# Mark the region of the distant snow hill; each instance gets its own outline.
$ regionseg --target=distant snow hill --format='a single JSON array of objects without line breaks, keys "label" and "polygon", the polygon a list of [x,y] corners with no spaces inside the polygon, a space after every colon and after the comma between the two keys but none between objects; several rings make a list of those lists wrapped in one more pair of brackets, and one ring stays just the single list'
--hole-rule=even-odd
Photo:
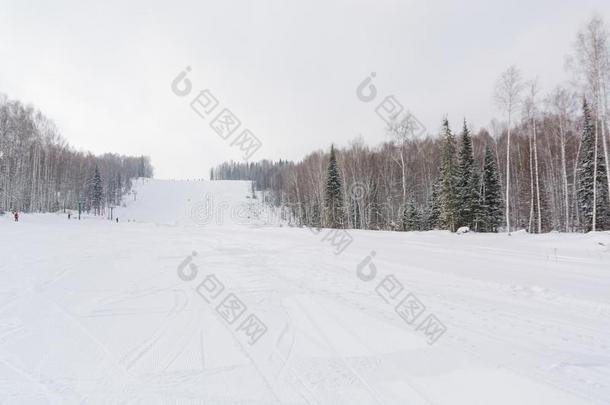
[{"label": "distant snow hill", "polygon": [[132,192],[125,196],[120,207],[115,208],[114,216],[122,222],[126,221],[147,222],[165,225],[198,226],[207,226],[231,224],[236,225],[257,225],[274,224],[278,222],[271,207],[262,203],[260,198],[252,198],[251,181],[217,181],[195,180],[162,180],[142,178],[134,181]]}]

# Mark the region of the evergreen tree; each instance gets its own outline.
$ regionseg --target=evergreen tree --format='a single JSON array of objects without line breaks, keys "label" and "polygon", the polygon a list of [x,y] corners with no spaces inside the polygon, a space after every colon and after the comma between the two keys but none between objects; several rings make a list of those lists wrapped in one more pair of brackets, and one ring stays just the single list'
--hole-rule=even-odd
[{"label": "evergreen tree", "polygon": [[139,162],[138,173],[138,177],[146,177],[146,169],[145,160],[144,156],[141,156]]},{"label": "evergreen tree", "polygon": [[116,185],[116,189],[115,204],[120,204],[123,193],[123,183],[122,178],[120,173],[118,173],[117,176]]},{"label": "evergreen tree", "polygon": [[443,122],[443,136],[444,140],[442,150],[440,172],[439,190],[440,214],[440,223],[443,228],[448,229],[453,232],[457,229],[459,209],[459,204],[457,192],[458,176],[458,169],[456,159],[456,140],[449,127],[448,120],[445,118]]},{"label": "evergreen tree", "polygon": [[403,214],[402,227],[404,231],[413,231],[420,230],[421,224],[421,219],[419,211],[417,207],[414,199],[411,199],[408,204],[406,208],[404,209]]},{"label": "evergreen tree", "polygon": [[103,202],[103,187],[102,180],[100,175],[98,166],[96,165],[95,169],[94,174],[91,181],[91,205],[96,215],[100,215]]},{"label": "evergreen tree", "polygon": [[439,185],[437,180],[432,186],[432,192],[429,198],[426,218],[425,229],[428,230],[436,229],[439,227],[440,215],[440,203],[438,195]]},{"label": "evergreen tree", "polygon": [[457,195],[459,209],[458,214],[458,222],[457,226],[467,226],[475,230],[475,221],[478,213],[479,191],[479,178],[474,159],[471,135],[470,135],[465,119],[461,139],[461,143],[458,166]]},{"label": "evergreen tree", "polygon": [[318,202],[314,202],[311,208],[311,216],[309,226],[311,227],[318,228],[322,228],[321,209],[320,205]]},{"label": "evergreen tree", "polygon": [[[579,182],[578,195],[579,206],[582,212],[583,222],[583,230],[587,232],[593,230],[601,230],[610,229],[610,213],[608,209],[608,191],[606,179],[606,170],[603,155],[599,150],[599,146],[596,142],[596,138],[591,115],[587,102],[583,100],[583,127],[581,152],[578,173]],[[596,208],[595,217],[595,227],[593,226],[594,210],[594,204]]]},{"label": "evergreen tree", "polygon": [[497,232],[499,224],[501,223],[503,215],[503,203],[501,193],[501,186],[498,176],[498,172],[494,157],[490,148],[486,146],[485,152],[482,184],[479,202],[480,210],[479,223],[480,221],[480,230],[486,232]]},{"label": "evergreen tree", "polygon": [[342,228],[345,223],[345,218],[343,192],[342,180],[336,159],[334,145],[331,146],[330,156],[327,171],[327,176],[326,180],[324,208],[325,214],[326,226],[330,228]]}]

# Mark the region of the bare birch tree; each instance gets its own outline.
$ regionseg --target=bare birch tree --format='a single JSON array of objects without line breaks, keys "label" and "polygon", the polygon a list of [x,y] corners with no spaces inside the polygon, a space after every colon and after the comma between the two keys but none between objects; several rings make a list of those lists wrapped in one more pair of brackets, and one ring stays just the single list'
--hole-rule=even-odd
[{"label": "bare birch tree", "polygon": [[521,93],[524,87],[522,81],[520,72],[515,66],[511,66],[501,75],[497,82],[494,94],[494,98],[497,106],[505,112],[507,119],[507,141],[506,164],[506,183],[505,187],[506,199],[505,205],[506,215],[506,221],[507,231],[509,235],[511,230],[510,225],[510,156],[512,120],[517,107],[521,101]]},{"label": "bare birch tree", "polygon": [[561,164],[561,173],[563,190],[565,217],[565,232],[569,231],[571,219],[570,214],[570,204],[567,165],[566,149],[567,137],[566,133],[570,124],[571,118],[575,109],[575,96],[564,88],[557,86],[547,98],[547,103],[554,117],[556,123],[560,146]]}]

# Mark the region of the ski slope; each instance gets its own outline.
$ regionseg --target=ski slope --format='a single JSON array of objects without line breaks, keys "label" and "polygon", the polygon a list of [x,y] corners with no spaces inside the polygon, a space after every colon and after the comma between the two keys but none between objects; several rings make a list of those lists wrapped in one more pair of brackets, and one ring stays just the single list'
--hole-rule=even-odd
[{"label": "ski slope", "polygon": [[574,234],[453,235],[447,232],[398,233],[352,230],[347,235],[287,226],[252,196],[248,182],[167,181],[146,179],[135,184],[136,194],[125,197],[125,206],[114,210],[119,222],[86,216],[80,222],[60,214],[22,215],[19,224],[0,216],[0,404],[172,405],[193,404],[486,404],[610,404],[610,233]]},{"label": "ski slope", "polygon": [[271,210],[258,201],[251,199],[252,195],[251,184],[247,181],[209,181],[197,180],[163,181],[148,179],[140,179],[135,185],[133,192],[124,198],[124,202],[121,207],[117,207],[114,213],[119,219],[164,225],[196,226],[234,224],[262,224],[266,219],[275,220],[275,215],[270,212],[265,215],[255,215],[264,209]]}]

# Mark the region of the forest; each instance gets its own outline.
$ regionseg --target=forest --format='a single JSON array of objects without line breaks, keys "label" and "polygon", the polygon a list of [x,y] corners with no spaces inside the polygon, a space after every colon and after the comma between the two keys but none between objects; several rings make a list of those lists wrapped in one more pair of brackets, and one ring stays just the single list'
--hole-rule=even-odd
[{"label": "forest", "polygon": [[566,70],[570,78],[565,84],[558,85],[543,95],[538,80],[525,78],[515,65],[499,75],[495,88],[490,89],[490,100],[497,108],[500,118],[491,120],[488,126],[474,131],[465,120],[452,126],[446,118],[440,117],[441,133],[419,138],[413,136],[409,123],[397,117],[386,129],[388,141],[373,147],[366,145],[362,137],[355,139],[346,146],[314,151],[299,161],[224,162],[210,171],[211,180],[240,179],[253,180],[257,189],[262,190],[269,201],[288,210],[292,219],[299,225],[362,229],[399,230],[457,229],[466,225],[472,230],[493,232],[525,229],[529,232],[609,230],[610,226],[610,182],[609,161],[608,94],[610,87],[610,53],[607,28],[601,17],[593,16],[576,35],[572,54],[566,57]]},{"label": "forest", "polygon": [[75,150],[63,139],[54,123],[41,112],[33,107],[0,94],[0,214],[7,211],[40,212],[52,212],[69,209],[76,209],[79,202],[84,210],[100,214],[105,213],[105,208],[120,204],[122,195],[130,191],[132,179],[138,177],[152,177],[153,169],[149,157],[144,156],[132,157],[108,153],[98,156],[85,152]]}]

